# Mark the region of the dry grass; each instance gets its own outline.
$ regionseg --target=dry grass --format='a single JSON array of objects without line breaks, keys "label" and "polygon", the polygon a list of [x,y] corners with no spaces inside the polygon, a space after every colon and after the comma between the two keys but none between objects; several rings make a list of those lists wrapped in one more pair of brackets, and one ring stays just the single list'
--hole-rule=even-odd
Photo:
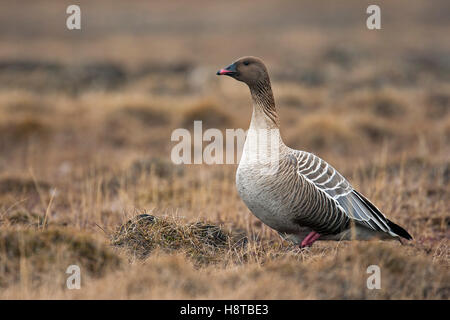
[{"label": "dry grass", "polygon": [[[90,235],[82,232],[52,227],[43,228],[44,220],[36,220],[38,225],[35,229],[14,227],[2,232],[0,241],[1,245],[0,262],[2,267],[0,275],[0,286],[4,289],[18,283],[30,290],[49,285],[55,289],[64,288],[64,273],[69,265],[82,265],[86,277],[97,278],[103,276],[109,271],[117,269],[123,260],[107,246],[104,242],[94,238]],[[17,225],[19,221],[15,220],[13,224]]]},{"label": "dry grass", "polygon": [[[79,2],[89,25],[80,33],[66,31],[53,12],[65,12],[64,5],[52,0],[23,9],[11,1],[0,13],[0,217],[0,298],[115,298],[344,299],[448,299],[450,287],[449,271],[450,175],[450,83],[449,44],[435,36],[448,31],[448,19],[440,15],[448,5],[444,0],[433,5],[415,0],[405,5],[383,1],[383,29],[379,32],[367,31],[362,20],[367,5],[359,1],[342,4],[287,0],[275,6],[273,2],[261,1],[257,13],[247,14],[255,7],[252,1],[240,1],[232,5],[208,1],[175,6],[166,1],[128,3]],[[415,239],[403,246],[395,242],[320,242],[301,252],[253,217],[239,198],[234,185],[236,165],[174,165],[170,160],[172,130],[181,127],[192,130],[193,120],[203,120],[203,128],[247,128],[251,113],[248,89],[236,81],[215,77],[215,71],[245,53],[263,57],[269,66],[281,120],[283,138],[292,147],[312,151],[330,162],[394,221],[405,227]],[[66,290],[67,266],[78,263],[82,272],[82,290]],[[381,267],[382,290],[367,290],[367,268],[372,263]]]},{"label": "dry grass", "polygon": [[199,222],[187,224],[182,223],[173,219],[167,219],[155,217],[147,214],[141,214],[120,227],[111,236],[111,244],[114,246],[125,247],[131,256],[141,259],[145,259],[155,250],[160,249],[170,253],[180,251],[185,253],[187,257],[191,259],[196,263],[200,265],[211,264],[221,260],[228,250],[233,250],[245,244],[247,240],[245,235],[233,235],[223,230],[220,226]]}]

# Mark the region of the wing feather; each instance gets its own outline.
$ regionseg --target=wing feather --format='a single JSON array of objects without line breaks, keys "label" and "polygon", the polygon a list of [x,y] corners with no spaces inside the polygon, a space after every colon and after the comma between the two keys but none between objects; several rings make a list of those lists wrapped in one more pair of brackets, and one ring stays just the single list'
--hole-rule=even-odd
[{"label": "wing feather", "polygon": [[297,173],[306,179],[306,181],[311,184],[320,192],[324,194],[335,202],[336,206],[342,211],[351,219],[360,224],[365,226],[370,229],[389,233],[395,236],[388,224],[386,217],[373,205],[368,205],[370,202],[359,193],[353,189],[349,182],[335,169],[323,160],[311,153],[305,152],[301,152],[302,154],[297,156]]}]

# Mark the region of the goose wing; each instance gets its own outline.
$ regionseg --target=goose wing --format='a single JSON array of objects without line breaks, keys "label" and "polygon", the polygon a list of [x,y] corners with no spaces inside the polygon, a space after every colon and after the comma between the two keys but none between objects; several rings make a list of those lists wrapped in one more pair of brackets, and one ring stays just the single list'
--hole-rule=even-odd
[{"label": "goose wing", "polygon": [[313,185],[316,191],[324,195],[342,212],[350,219],[357,223],[375,231],[390,233],[393,236],[397,236],[390,228],[390,222],[374,205],[358,192],[354,190],[348,181],[335,169],[325,161],[311,153],[305,152],[299,152],[296,157],[297,159],[297,174],[303,177],[307,183]]}]

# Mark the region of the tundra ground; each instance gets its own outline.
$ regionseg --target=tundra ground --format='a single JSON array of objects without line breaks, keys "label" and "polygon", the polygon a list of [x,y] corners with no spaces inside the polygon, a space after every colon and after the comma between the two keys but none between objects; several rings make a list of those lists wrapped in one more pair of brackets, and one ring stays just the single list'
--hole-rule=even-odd
[{"label": "tundra ground", "polygon": [[[381,1],[383,30],[369,31],[365,26],[367,1],[348,1],[344,4],[330,1],[259,1],[256,8],[253,1],[126,2],[79,1],[82,12],[82,31],[68,31],[65,27],[65,3],[51,0],[25,4],[14,1],[1,1],[0,24],[0,230],[0,298],[77,299],[172,299],[176,298],[213,299],[448,299],[450,294],[449,252],[450,190],[450,43],[442,40],[449,29],[447,1],[419,1]],[[282,134],[288,146],[316,153],[335,167],[393,221],[406,228],[415,239],[403,245],[397,242],[317,242],[310,248],[299,250],[254,218],[239,198],[234,185],[236,165],[174,165],[170,159],[172,131],[177,128],[191,129],[195,120],[203,121],[203,128],[248,128],[252,108],[247,87],[233,80],[215,77],[215,72],[242,55],[262,56],[269,68],[282,127]],[[81,290],[66,289],[67,266],[78,265],[81,270]],[[381,267],[381,290],[369,290],[366,284],[369,265]]]}]

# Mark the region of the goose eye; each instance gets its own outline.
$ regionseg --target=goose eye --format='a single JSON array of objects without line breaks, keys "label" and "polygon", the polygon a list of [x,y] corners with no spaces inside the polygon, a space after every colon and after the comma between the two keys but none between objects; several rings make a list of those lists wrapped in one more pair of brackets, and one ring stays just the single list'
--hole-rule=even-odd
[{"label": "goose eye", "polygon": [[247,66],[248,64],[249,66],[249,62],[248,61],[244,61],[243,64]]}]

